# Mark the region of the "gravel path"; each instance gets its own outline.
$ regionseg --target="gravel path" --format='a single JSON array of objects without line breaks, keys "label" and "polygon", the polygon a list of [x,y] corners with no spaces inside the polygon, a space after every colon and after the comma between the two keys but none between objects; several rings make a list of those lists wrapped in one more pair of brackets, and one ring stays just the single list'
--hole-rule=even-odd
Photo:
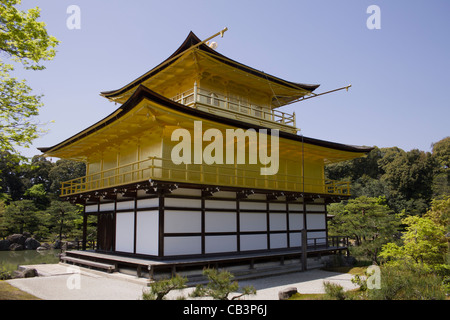
[{"label": "gravel path", "polygon": [[[116,273],[112,274],[60,264],[44,265],[28,266],[36,268],[41,276],[33,278],[8,280],[7,282],[14,286],[39,298],[46,300],[136,300],[141,298],[143,290],[147,289],[147,283],[145,279],[138,279],[134,277]],[[347,290],[357,288],[351,281],[352,275],[325,271],[318,269],[314,269],[304,272],[298,272],[261,278],[245,280],[239,280],[239,286],[253,285],[257,291],[256,295],[244,298],[248,300],[278,300],[278,292],[287,287],[296,287],[299,293],[324,293],[323,282],[327,281],[340,284]],[[173,299],[180,295],[180,290],[168,294],[168,299]],[[185,297],[192,288],[182,290]]]}]

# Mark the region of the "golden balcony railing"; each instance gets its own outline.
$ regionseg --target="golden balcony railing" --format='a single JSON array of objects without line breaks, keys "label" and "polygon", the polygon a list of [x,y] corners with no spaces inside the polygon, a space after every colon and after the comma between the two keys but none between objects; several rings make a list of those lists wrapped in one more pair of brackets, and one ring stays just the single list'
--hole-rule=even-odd
[{"label": "golden balcony railing", "polygon": [[182,104],[200,109],[204,106],[215,108],[218,111],[228,112],[231,115],[243,116],[255,121],[263,121],[276,126],[280,126],[280,129],[288,129],[288,131],[297,131],[296,126],[296,118],[295,113],[290,114],[274,109],[265,108],[235,97],[231,97],[215,92],[203,89],[194,85],[194,87],[171,98],[172,100]]},{"label": "golden balcony railing", "polygon": [[211,185],[286,191],[339,195],[350,195],[350,189],[349,182],[344,182],[304,177],[279,173],[275,175],[261,175],[259,170],[249,168],[243,165],[227,165],[185,164],[175,165],[171,160],[157,157],[151,157],[144,160],[138,161],[71,180],[62,183],[61,196],[66,196],[139,182],[151,179],[175,182],[195,183],[205,185]]}]

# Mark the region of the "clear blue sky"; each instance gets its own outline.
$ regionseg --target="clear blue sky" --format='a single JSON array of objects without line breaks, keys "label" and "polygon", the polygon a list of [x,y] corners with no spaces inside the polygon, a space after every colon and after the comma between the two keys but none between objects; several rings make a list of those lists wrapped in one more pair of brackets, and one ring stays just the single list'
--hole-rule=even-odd
[{"label": "clear blue sky", "polygon": [[[118,107],[98,95],[102,92],[119,88],[151,69],[175,51],[191,30],[202,40],[228,26],[224,38],[217,38],[219,52],[239,62],[290,81],[322,84],[317,93],[352,84],[349,92],[342,91],[284,107],[280,110],[297,114],[297,125],[305,136],[347,144],[386,147],[398,146],[406,151],[414,149],[429,151],[432,143],[450,135],[450,4],[449,0],[388,0],[302,0],[179,1],[45,0],[35,1],[23,0],[22,8],[38,6],[42,9],[41,20],[46,22],[49,33],[61,40],[55,60],[45,63],[47,69],[43,71],[23,71],[17,68],[16,76],[25,78],[37,94],[44,94],[44,105],[38,118],[41,123],[56,121],[43,127],[50,131],[35,141],[32,147],[22,152],[26,157],[41,153],[35,148],[52,146],[84,129],[107,115]],[[74,4],[81,8],[81,30],[70,30],[66,27],[67,7]],[[381,10],[381,30],[369,30],[365,24],[370,15],[366,11],[369,5],[378,5]]]}]

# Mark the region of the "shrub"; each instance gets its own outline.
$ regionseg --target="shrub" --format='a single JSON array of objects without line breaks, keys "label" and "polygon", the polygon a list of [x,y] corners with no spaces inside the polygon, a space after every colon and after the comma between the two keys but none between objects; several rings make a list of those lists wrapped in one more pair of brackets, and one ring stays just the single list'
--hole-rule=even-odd
[{"label": "shrub", "polygon": [[149,284],[150,288],[150,291],[143,292],[142,297],[143,300],[164,300],[166,295],[172,290],[181,289],[186,287],[185,283],[187,282],[187,278],[177,275],[169,279],[164,279],[153,282]]},{"label": "shrub", "polygon": [[406,264],[404,265],[385,265],[381,267],[381,285],[380,289],[367,290],[367,298],[371,300],[441,300],[445,299],[445,292],[441,276],[428,272],[415,266],[413,267]]},{"label": "shrub", "polygon": [[325,289],[325,294],[324,299],[331,300],[346,300],[347,297],[343,288],[341,285],[336,284],[329,282],[325,281],[324,280],[323,285]]}]

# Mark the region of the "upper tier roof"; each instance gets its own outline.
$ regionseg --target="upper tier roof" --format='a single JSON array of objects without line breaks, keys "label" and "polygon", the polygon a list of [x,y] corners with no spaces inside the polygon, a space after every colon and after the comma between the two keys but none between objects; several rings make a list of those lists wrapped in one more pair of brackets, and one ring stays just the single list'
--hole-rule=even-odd
[{"label": "upper tier roof", "polygon": [[[175,68],[175,66],[192,59],[185,59],[187,55],[195,55],[196,69],[200,63],[203,70],[206,71],[214,69],[217,73],[217,65],[221,66],[222,77],[235,77],[231,80],[237,82],[241,81],[247,85],[273,93],[273,98],[272,109],[296,100],[311,93],[320,86],[316,84],[308,84],[292,82],[267,74],[262,71],[257,70],[231,59],[217,52],[204,43],[191,31],[183,43],[173,54],[160,64],[138,78],[121,88],[116,90],[101,92],[101,95],[111,100],[123,103],[130,97],[140,84],[150,87],[148,88],[155,90],[151,85],[154,78],[164,72],[172,73],[171,67]],[[185,70],[190,66],[182,65]],[[244,78],[242,72],[249,76]],[[241,72],[236,76],[236,70]]]},{"label": "upper tier roof", "polygon": [[[140,84],[130,99],[111,114],[100,121],[71,137],[51,147],[46,147],[38,148],[39,150],[49,156],[65,158],[66,149],[74,146],[83,153],[85,148],[82,145],[83,140],[92,139],[97,145],[101,139],[93,137],[97,132],[111,130],[117,135],[117,129],[109,129],[114,123],[119,121],[128,115],[133,114],[133,110],[143,101],[145,100],[156,106],[162,106],[172,113],[182,114],[189,118],[195,119],[200,119],[234,127],[246,129],[269,129],[264,127],[258,126],[234,119],[223,117],[189,107],[178,103],[156,93],[145,87]],[[280,131],[278,135],[282,138],[310,145],[338,151],[329,153],[329,162],[341,161],[354,158],[371,151],[374,148],[362,146],[354,146],[316,139]],[[137,125],[140,128],[146,127]]]}]

